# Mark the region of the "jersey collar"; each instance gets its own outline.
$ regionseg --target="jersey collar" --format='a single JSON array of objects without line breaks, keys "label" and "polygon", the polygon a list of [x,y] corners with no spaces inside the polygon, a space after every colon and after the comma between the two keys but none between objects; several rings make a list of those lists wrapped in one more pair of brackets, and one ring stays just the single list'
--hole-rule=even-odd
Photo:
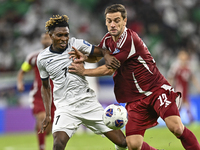
[{"label": "jersey collar", "polygon": [[60,52],[54,51],[52,49],[52,44],[49,48],[49,51],[53,53],[61,54],[68,48],[68,44],[66,48],[66,49]]}]

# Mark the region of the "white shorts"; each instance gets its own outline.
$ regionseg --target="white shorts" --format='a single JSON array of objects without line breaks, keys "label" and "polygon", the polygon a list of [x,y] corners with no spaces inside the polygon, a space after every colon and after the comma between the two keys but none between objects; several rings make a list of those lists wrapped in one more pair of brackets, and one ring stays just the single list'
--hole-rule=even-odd
[{"label": "white shorts", "polygon": [[104,110],[102,106],[95,97],[95,98],[90,99],[86,98],[85,100],[72,105],[62,107],[58,108],[55,112],[53,125],[52,132],[53,133],[58,131],[62,131],[66,132],[69,137],[71,138],[80,125],[81,124],[82,124],[86,127],[92,130],[94,133],[99,134],[105,133],[112,130],[112,129],[109,128],[103,123],[102,116]]}]

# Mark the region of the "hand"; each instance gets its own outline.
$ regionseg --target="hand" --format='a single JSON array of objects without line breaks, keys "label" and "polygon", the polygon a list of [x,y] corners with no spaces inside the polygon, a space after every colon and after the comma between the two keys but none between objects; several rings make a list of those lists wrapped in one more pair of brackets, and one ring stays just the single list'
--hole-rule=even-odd
[{"label": "hand", "polygon": [[78,75],[84,76],[84,70],[85,72],[84,64],[82,63],[71,63],[71,66],[68,67],[68,72],[77,74]]},{"label": "hand", "polygon": [[112,69],[117,69],[121,66],[120,61],[115,58],[115,57],[108,54],[106,54],[105,56],[104,54],[105,63],[107,67],[107,68]]},{"label": "hand", "polygon": [[68,58],[73,58],[73,61],[77,63],[84,62],[86,59],[87,61],[87,56],[86,56],[79,51],[74,47],[71,47],[75,50],[70,52],[69,51],[70,57]]},{"label": "hand", "polygon": [[41,128],[39,132],[38,133],[38,134],[43,133],[44,133],[45,130],[51,121],[51,117],[49,116],[50,117],[45,117],[45,119],[43,120]]}]

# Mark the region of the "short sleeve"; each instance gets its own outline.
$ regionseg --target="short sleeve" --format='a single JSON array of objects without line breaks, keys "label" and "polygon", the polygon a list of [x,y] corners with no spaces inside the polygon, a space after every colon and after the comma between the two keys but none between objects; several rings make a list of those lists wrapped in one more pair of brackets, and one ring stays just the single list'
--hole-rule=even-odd
[{"label": "short sleeve", "polygon": [[40,59],[37,59],[37,66],[39,71],[40,77],[42,80],[49,78],[49,76],[45,68]]},{"label": "short sleeve", "polygon": [[75,44],[74,42],[75,45],[74,46],[80,51],[84,54],[88,56],[92,53],[93,53],[94,49],[94,45],[93,45],[86,41],[82,39],[76,39]]}]

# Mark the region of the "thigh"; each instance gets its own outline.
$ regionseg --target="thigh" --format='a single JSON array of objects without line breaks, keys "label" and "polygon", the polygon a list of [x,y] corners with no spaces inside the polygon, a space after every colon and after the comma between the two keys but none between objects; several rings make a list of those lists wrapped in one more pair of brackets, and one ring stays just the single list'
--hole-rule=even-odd
[{"label": "thigh", "polygon": [[31,105],[32,111],[34,115],[40,113],[41,112],[45,112],[44,104],[43,103],[42,99],[34,99]]},{"label": "thigh", "polygon": [[159,116],[164,120],[167,117],[173,115],[180,116],[179,111],[177,105],[181,103],[178,102],[179,98],[179,93],[178,93],[171,91],[163,89],[160,89],[155,92],[154,106],[153,104],[154,109]]},{"label": "thigh", "polygon": [[61,131],[65,132],[71,139],[72,136],[78,128],[79,126],[82,122],[74,113],[73,111],[69,111],[71,110],[67,108],[69,107],[63,107],[60,109],[55,111],[54,120],[52,129],[53,135],[56,132]]},{"label": "thigh", "polygon": [[[139,134],[143,136],[146,129],[154,126],[158,124],[157,121],[158,117],[156,112],[154,111],[153,107],[150,106],[150,104],[147,104],[148,98],[145,99],[141,100],[140,100],[130,103],[127,104],[126,107],[128,114],[128,122],[126,125],[126,136],[134,135],[135,134]],[[144,102],[145,100],[145,104]]]},{"label": "thigh", "polygon": [[36,125],[37,129],[41,129],[42,122],[44,119],[46,115],[45,111],[40,111],[42,112],[37,112],[39,113],[35,114],[34,115],[36,119]]},{"label": "thigh", "polygon": [[[105,133],[109,131],[111,131],[111,129],[106,126],[103,122],[103,121],[102,117],[104,110],[101,104],[97,101],[94,101],[92,102],[88,105],[89,107],[88,111],[84,113],[81,114],[81,118],[80,118],[82,121],[83,125],[92,130],[94,133],[99,134]],[[85,109],[84,107],[83,109]]]}]

